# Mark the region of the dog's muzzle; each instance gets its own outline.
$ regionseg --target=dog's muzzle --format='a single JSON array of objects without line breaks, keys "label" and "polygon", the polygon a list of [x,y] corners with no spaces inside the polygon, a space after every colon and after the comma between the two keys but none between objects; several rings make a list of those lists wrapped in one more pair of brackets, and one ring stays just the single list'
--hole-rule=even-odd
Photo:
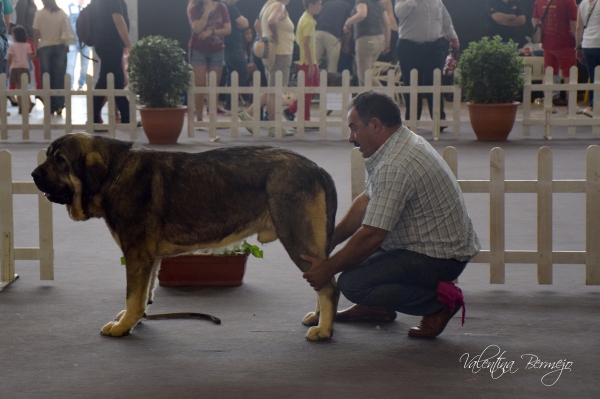
[{"label": "dog's muzzle", "polygon": [[36,186],[40,191],[44,193],[45,197],[51,202],[56,203],[63,205],[71,205],[73,198],[73,194],[69,187],[53,187],[43,178],[42,173],[37,167],[32,174],[33,179]]}]

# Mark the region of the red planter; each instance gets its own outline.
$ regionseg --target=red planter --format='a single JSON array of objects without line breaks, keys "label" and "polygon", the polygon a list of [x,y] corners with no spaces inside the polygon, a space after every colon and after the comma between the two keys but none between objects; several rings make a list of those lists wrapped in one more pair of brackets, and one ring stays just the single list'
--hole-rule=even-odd
[{"label": "red planter", "polygon": [[242,284],[242,280],[245,272],[248,255],[230,255],[224,256],[202,255],[182,255],[177,257],[163,258],[161,264],[158,276],[159,286],[206,286],[210,285],[221,286],[238,286]]}]

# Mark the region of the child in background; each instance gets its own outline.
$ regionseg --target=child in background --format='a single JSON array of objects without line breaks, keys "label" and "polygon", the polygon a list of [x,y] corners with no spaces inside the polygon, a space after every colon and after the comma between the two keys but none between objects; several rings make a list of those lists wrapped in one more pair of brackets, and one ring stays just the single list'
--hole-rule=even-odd
[{"label": "child in background", "polygon": [[[30,46],[27,42],[26,32],[24,27],[20,25],[17,25],[12,28],[13,43],[10,44],[8,52],[8,59],[7,70],[10,71],[10,83],[15,85],[16,90],[21,89],[21,76],[24,72],[30,80],[30,76],[28,58],[34,60],[35,56]],[[21,96],[17,96],[17,100],[19,108],[19,114],[22,114]],[[33,104],[28,97],[28,112],[31,112],[35,104]]]}]

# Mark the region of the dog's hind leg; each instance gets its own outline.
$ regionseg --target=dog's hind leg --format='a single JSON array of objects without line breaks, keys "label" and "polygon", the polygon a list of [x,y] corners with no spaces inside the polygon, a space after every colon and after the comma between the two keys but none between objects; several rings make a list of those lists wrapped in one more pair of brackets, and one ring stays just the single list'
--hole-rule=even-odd
[{"label": "dog's hind leg", "polygon": [[128,335],[132,328],[143,318],[146,309],[150,286],[150,280],[155,262],[154,258],[144,251],[125,253],[127,282],[126,310],[122,312],[117,316],[118,320],[107,323],[101,330],[101,335],[116,336],[121,336]]},{"label": "dog's hind leg", "polygon": [[153,299],[159,268],[160,270],[161,258],[156,258],[154,262],[150,279],[150,285],[148,294],[147,305],[149,305],[153,303]]},{"label": "dog's hind leg", "polygon": [[[319,190],[316,194],[296,192],[292,195],[275,195],[270,198],[270,208],[271,216],[279,238],[291,258],[302,271],[306,271],[311,264],[301,259],[300,255],[304,254],[323,259],[328,257],[331,240],[333,218],[335,217],[335,208],[328,207],[325,191]],[[318,298],[316,311],[307,315],[303,320],[304,324],[313,326],[307,331],[306,339],[313,341],[330,339],[333,334],[333,327],[339,295],[336,282],[333,280],[317,293]]]}]

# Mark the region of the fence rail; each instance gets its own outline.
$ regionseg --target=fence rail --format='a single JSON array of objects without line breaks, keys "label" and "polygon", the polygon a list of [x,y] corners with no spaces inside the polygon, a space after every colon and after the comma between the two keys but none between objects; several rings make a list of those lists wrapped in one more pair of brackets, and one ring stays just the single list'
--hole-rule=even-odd
[{"label": "fence rail", "polygon": [[[0,255],[0,291],[19,277],[15,272],[15,260],[40,260],[40,280],[54,280],[53,223],[52,205],[38,189],[33,182],[12,182],[12,174],[11,153],[3,149],[0,153],[0,232],[1,236]],[[39,231],[39,247],[35,248],[15,247],[14,238],[14,218],[13,195],[32,194],[38,196]],[[38,152],[38,165],[46,159],[46,150]]]},{"label": "fence rail", "polygon": [[[505,263],[537,264],[538,284],[553,284],[553,264],[586,264],[586,285],[600,285],[600,216],[600,146],[593,145],[588,148],[586,154],[586,180],[553,180],[552,153],[549,147],[541,147],[538,153],[538,180],[505,180],[504,151],[500,148],[493,148],[490,153],[490,180],[458,180],[463,193],[488,193],[490,199],[489,220],[490,238],[489,249],[484,249],[469,262],[474,263],[490,263],[490,284],[501,284],[505,282]],[[552,229],[553,223],[553,193],[586,193],[586,221],[585,225],[586,243],[586,251],[553,251]],[[505,245],[505,196],[510,193],[530,193],[537,194],[537,250],[506,250]],[[358,149],[353,149],[351,157],[351,182],[353,199],[363,191],[365,186],[365,174],[364,161]],[[454,147],[448,147],[443,150],[442,156],[456,177],[457,176],[458,154]]]},{"label": "fence rail", "polygon": [[[238,86],[238,74],[233,71],[231,87],[219,87],[214,70],[209,75],[208,86],[195,88],[193,75],[187,94],[188,103],[187,124],[188,137],[194,138],[196,128],[208,129],[211,141],[218,140],[217,129],[229,129],[232,138],[238,138],[240,129],[251,128],[255,137],[260,137],[262,128],[275,127],[277,139],[282,137],[282,128],[296,128],[298,137],[303,138],[307,127],[318,128],[321,137],[326,137],[330,127],[340,128],[342,139],[350,136],[344,112],[334,117],[328,117],[329,111],[344,111],[353,95],[371,89],[381,90],[399,99],[409,96],[410,106],[410,118],[403,123],[413,131],[421,127],[431,127],[434,140],[439,140],[440,128],[451,127],[453,135],[448,137],[459,137],[462,114],[461,101],[452,101],[452,107],[447,111],[448,120],[441,120],[441,94],[452,93],[454,99],[462,98],[461,89],[456,85],[442,85],[442,75],[439,69],[434,70],[434,84],[430,86],[417,86],[418,74],[416,70],[411,71],[411,83],[408,87],[401,84],[394,68],[390,68],[382,80],[386,86],[373,86],[372,71],[368,70],[365,86],[351,86],[349,70],[343,72],[341,86],[328,86],[327,71],[320,71],[320,87],[304,87],[305,73],[299,70],[297,86],[284,88],[281,72],[276,73],[276,87],[260,87],[260,72],[254,71],[252,86]],[[15,94],[25,99],[32,95],[40,96],[47,105],[52,95],[65,96],[66,112],[64,123],[53,123],[48,107],[44,107],[43,123],[35,124],[30,123],[30,117],[26,112],[22,115],[20,124],[8,124],[6,101],[0,101],[0,140],[8,140],[8,130],[22,131],[22,140],[30,140],[30,130],[44,130],[44,139],[51,140],[51,131],[56,130],[68,133],[78,129],[93,133],[95,129],[108,128],[109,137],[115,138],[117,128],[128,130],[131,140],[137,140],[136,95],[128,89],[114,89],[114,78],[112,74],[108,74],[108,88],[104,90],[91,89],[94,78],[87,76],[87,91],[74,91],[70,89],[70,75],[65,75],[65,90],[49,90],[49,75],[44,74],[43,90],[29,90],[25,74],[21,90],[6,90],[6,76],[0,74],[0,98]],[[593,91],[596,96],[600,96],[600,83],[583,83],[553,84],[551,67],[547,67],[545,83],[532,83],[532,68],[524,67],[525,84],[523,90],[523,136],[530,136],[531,126],[541,126],[545,139],[552,139],[551,126],[568,126],[568,134],[575,135],[577,126],[592,126],[592,132],[600,137],[600,107],[595,107],[592,119],[577,115],[577,91]],[[301,100],[305,94],[318,94],[320,99],[317,113],[312,113],[313,121],[304,121],[302,117],[294,121],[283,120],[284,103],[283,97],[290,94]],[[256,111],[252,121],[240,121],[236,116],[243,108],[240,104],[240,94],[252,94],[254,109],[260,109],[260,97],[263,93],[275,95],[275,121],[260,121],[260,113]],[[108,125],[93,124],[93,96],[106,96],[108,100]],[[126,96],[130,103],[131,123],[117,125],[115,118],[115,96]],[[431,120],[417,120],[417,110],[418,94],[433,93],[433,114]],[[552,115],[552,93],[556,90],[569,92],[569,101],[567,117]],[[85,97],[87,104],[87,120],[85,124],[72,124],[72,100],[76,96]],[[219,94],[231,94],[231,117],[225,120],[216,118]],[[533,91],[543,91],[545,100],[543,118],[532,116],[531,100]],[[194,99],[195,94],[207,95],[208,120],[196,121],[200,115],[195,108]],[[297,115],[304,115],[304,101],[298,101]],[[571,77],[577,76],[578,70],[575,66],[570,70]],[[595,71],[600,75],[600,65]]]}]

